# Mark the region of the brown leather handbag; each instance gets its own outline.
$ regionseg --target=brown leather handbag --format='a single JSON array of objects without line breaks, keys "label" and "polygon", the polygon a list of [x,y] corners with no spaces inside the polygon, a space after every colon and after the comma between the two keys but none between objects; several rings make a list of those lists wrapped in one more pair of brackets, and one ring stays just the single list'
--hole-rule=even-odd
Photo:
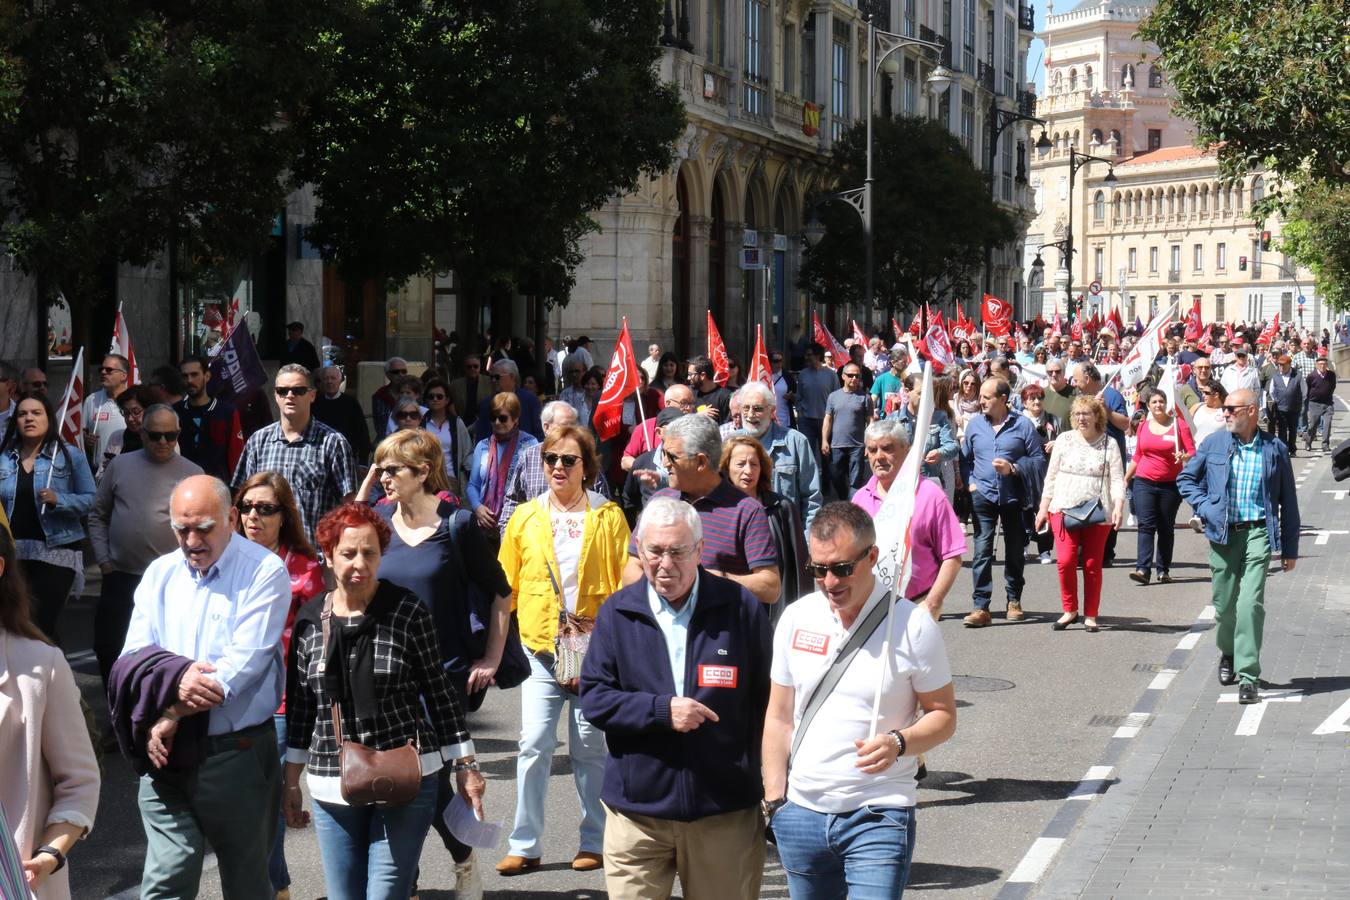
[{"label": "brown leather handbag", "polygon": [[[340,786],[341,797],[350,805],[392,807],[406,805],[416,798],[420,790],[422,777],[419,751],[414,740],[409,740],[404,746],[382,751],[343,738],[340,706],[335,698],[330,704],[335,740],[339,746]],[[331,597],[326,599],[321,617],[323,644],[320,658],[325,660],[330,631]]]}]

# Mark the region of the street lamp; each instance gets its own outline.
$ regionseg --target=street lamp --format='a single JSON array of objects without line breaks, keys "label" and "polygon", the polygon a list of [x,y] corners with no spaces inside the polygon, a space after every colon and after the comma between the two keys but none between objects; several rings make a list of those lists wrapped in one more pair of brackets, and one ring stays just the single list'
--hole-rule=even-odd
[{"label": "street lamp", "polygon": [[1065,245],[1063,257],[1070,274],[1069,280],[1065,287],[1066,308],[1072,296],[1072,258],[1074,251],[1073,234],[1074,186],[1076,174],[1079,168],[1094,161],[1107,163],[1110,168],[1102,183],[1113,192],[1117,179],[1114,173],[1114,162],[1109,159],[1082,153],[1070,146],[1069,157],[1068,207],[1067,237],[1062,241]]},{"label": "street lamp", "polygon": [[[867,38],[871,71],[867,80],[866,101],[866,169],[863,187],[833,193],[821,198],[820,203],[836,198],[845,201],[860,215],[864,232],[865,268],[865,303],[870,313],[874,302],[873,242],[873,131],[874,93],[876,77],[882,70],[893,73],[898,70],[898,60],[887,61],[896,50],[908,47],[921,47],[939,53],[938,64],[924,81],[937,96],[945,92],[954,80],[953,73],[939,60],[945,45],[938,42],[909,37],[877,29],[869,15]],[[824,233],[824,227],[814,215],[806,228],[805,235],[810,246],[815,247]]]},{"label": "street lamp", "polygon": [[[993,194],[997,198],[997,182],[994,175],[997,158],[998,140],[1003,131],[1016,122],[1021,121],[1033,122],[1040,125],[1042,130],[1040,136],[1034,146],[1038,152],[1043,153],[1051,147],[1051,142],[1046,133],[1046,122],[1039,118],[1013,110],[1006,110],[999,107],[995,96],[990,102],[989,123],[989,170]],[[992,293],[993,241],[986,241],[984,267],[984,293]]]}]

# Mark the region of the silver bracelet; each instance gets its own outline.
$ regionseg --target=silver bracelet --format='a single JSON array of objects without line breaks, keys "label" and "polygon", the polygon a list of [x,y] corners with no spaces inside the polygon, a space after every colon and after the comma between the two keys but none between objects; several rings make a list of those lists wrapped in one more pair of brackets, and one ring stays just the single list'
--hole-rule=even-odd
[{"label": "silver bracelet", "polygon": [[457,762],[452,765],[452,772],[456,774],[466,771],[480,772],[480,768],[476,759],[465,763]]}]

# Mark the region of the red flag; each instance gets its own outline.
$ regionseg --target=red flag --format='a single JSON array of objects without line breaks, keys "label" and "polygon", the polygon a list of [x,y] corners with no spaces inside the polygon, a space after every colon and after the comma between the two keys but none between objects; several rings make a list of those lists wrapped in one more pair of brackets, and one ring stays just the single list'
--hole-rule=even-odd
[{"label": "red flag", "polygon": [[1070,338],[1074,341],[1083,341],[1083,326],[1080,320],[1082,316],[1075,316],[1070,328]]},{"label": "red flag", "polygon": [[240,310],[240,297],[236,294],[231,300],[228,306],[225,318],[225,335],[231,333],[238,323]]},{"label": "red flag", "polygon": [[1184,340],[1193,341],[1199,340],[1203,326],[1201,316],[1200,300],[1198,297],[1193,299],[1193,306],[1187,317],[1184,334]]},{"label": "red flag", "polygon": [[773,391],[773,377],[768,355],[762,337],[762,325],[756,324],[756,343],[748,374],[748,381],[761,381]]},{"label": "red flag", "polygon": [[916,311],[916,312],[908,330],[911,335],[916,338],[920,337],[922,333],[922,326],[921,322],[922,308]]},{"label": "red flag", "polygon": [[860,328],[855,320],[851,320],[852,332],[852,336],[855,342],[861,344],[865,349],[868,345],[868,340],[865,334]]},{"label": "red flag", "polygon": [[823,325],[817,313],[813,313],[813,330],[815,342],[821,345],[827,352],[831,353],[836,366],[842,366],[848,358],[846,350]]},{"label": "red flag", "polygon": [[60,434],[63,441],[78,446],[83,446],[82,437],[83,424],[82,419],[82,410],[84,399],[83,372],[83,347],[78,353],[72,369],[62,405],[58,412],[60,424]]},{"label": "red flag", "polygon": [[1113,323],[1115,329],[1115,333],[1118,339],[1125,331],[1121,315],[1119,310],[1117,309],[1111,311],[1110,317]]},{"label": "red flag", "polygon": [[707,355],[714,368],[714,383],[724,387],[729,378],[730,364],[725,345],[717,328],[710,310],[707,314]]},{"label": "red flag", "polygon": [[133,347],[122,310],[123,305],[119,304],[115,320],[114,331],[109,353],[124,356],[128,361],[128,383],[135,385],[140,383],[139,370],[137,365]]},{"label": "red flag", "polygon": [[617,436],[620,430],[623,404],[628,397],[640,388],[640,376],[625,316],[622,329],[618,337],[600,397],[594,411],[592,423],[600,440],[609,440]]},{"label": "red flag", "polygon": [[1211,330],[1205,327],[1197,344],[1197,349],[1201,352],[1207,355],[1211,353],[1213,349]]},{"label": "red flag", "polygon": [[1010,334],[1012,309],[1010,304],[990,294],[984,294],[982,303],[981,316],[984,329],[990,333],[1001,337]]},{"label": "red flag", "polygon": [[901,342],[903,335],[903,331],[894,317],[892,317],[891,323],[896,342]]},{"label": "red flag", "polygon": [[1234,329],[1232,323],[1230,322],[1225,323],[1225,336],[1231,343],[1234,339]]},{"label": "red flag", "polygon": [[939,321],[931,322],[924,338],[918,345],[919,353],[931,361],[935,375],[940,375],[946,368],[954,366],[955,360],[951,345],[946,332],[941,323],[939,313]]},{"label": "red flag", "polygon": [[1052,335],[1063,335],[1062,319],[1057,307],[1057,300],[1054,312],[1054,319],[1052,329]]},{"label": "red flag", "polygon": [[1279,312],[1277,311],[1273,320],[1260,334],[1256,340],[1256,345],[1270,345],[1278,332],[1279,328]]},{"label": "red flag", "polygon": [[957,320],[955,325],[952,329],[951,336],[954,341],[971,340],[974,336],[976,330],[973,325],[966,317],[958,301],[957,306]]}]

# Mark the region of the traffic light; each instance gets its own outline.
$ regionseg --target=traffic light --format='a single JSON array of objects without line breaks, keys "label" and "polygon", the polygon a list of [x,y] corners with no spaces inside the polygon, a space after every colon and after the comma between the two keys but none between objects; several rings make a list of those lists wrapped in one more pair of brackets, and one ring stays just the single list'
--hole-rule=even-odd
[{"label": "traffic light", "polygon": [[1271,233],[1268,229],[1261,232],[1261,239],[1260,246],[1262,251],[1269,251],[1271,243]]},{"label": "traffic light", "polygon": [[1239,257],[1239,271],[1246,271],[1248,266],[1248,257],[1244,255]]}]

